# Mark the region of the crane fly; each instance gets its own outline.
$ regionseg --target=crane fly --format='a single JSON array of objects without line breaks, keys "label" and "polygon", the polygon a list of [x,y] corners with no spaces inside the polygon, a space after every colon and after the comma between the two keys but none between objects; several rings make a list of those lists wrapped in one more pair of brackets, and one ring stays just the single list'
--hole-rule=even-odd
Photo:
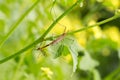
[{"label": "crane fly", "polygon": [[[43,46],[36,49],[37,50],[41,50],[39,51],[44,52],[44,55],[46,55],[43,49],[51,45],[56,44],[62,40],[64,40],[62,39],[66,36],[66,26],[62,25],[63,26],[65,27],[65,28],[62,34],[61,35],[51,42]],[[54,8],[53,8],[56,1],[56,0],[53,2],[53,5],[50,11],[51,14],[52,8],[54,11]],[[55,15],[55,10],[54,13]],[[59,24],[61,25],[60,22]],[[53,20],[54,22],[54,19]]]},{"label": "crane fly", "polygon": [[54,44],[55,44],[61,41],[62,39],[63,41],[63,39],[66,35],[66,31],[65,33],[66,29],[66,26],[64,30],[64,31],[58,38],[54,40],[50,43],[37,49],[38,50],[42,50],[42,49]]}]

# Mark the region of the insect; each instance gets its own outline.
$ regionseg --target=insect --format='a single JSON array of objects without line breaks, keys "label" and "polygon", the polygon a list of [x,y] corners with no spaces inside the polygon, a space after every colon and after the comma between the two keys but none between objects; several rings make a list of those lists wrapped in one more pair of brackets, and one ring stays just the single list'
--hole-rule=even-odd
[{"label": "insect", "polygon": [[[65,28],[63,33],[54,40],[48,44],[38,48],[35,50],[38,50],[44,54],[42,55],[47,55],[45,51],[44,52],[44,48],[45,48],[51,45],[56,44],[62,40],[63,40],[63,39],[66,35],[66,26],[63,25],[59,23],[57,24],[64,26]],[[55,12],[54,8],[53,8],[56,1],[56,0],[53,2],[53,5],[50,11],[51,14],[52,12],[52,8],[54,11],[54,13],[56,16]],[[38,54],[37,56],[37,60],[39,58],[40,54]],[[53,19],[52,19],[53,21],[55,20]]]},{"label": "insect", "polygon": [[38,50],[42,50],[42,49],[54,44],[55,44],[61,41],[62,39],[63,41],[63,39],[66,35],[66,31],[65,33],[66,29],[66,26],[63,33],[64,34],[61,34],[58,38],[54,40],[50,43],[37,49]]}]

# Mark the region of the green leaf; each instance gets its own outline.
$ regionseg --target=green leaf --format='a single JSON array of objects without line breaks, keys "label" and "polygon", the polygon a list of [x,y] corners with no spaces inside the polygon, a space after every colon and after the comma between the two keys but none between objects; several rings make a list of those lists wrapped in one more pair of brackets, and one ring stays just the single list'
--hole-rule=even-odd
[{"label": "green leaf", "polygon": [[89,70],[89,71],[93,69],[100,64],[96,61],[97,60],[92,59],[87,51],[85,51],[85,56],[82,57],[79,64],[79,68],[83,70]]},{"label": "green leaf", "polygon": [[[74,38],[70,37],[67,38],[63,40],[66,41],[64,43],[68,48],[70,52],[73,59],[73,72],[75,72],[77,68],[78,60],[78,52],[82,50],[83,49],[77,42]],[[68,39],[69,39],[69,40],[68,41]]]},{"label": "green leaf", "polygon": [[78,55],[75,49],[71,47],[72,48],[69,48],[71,54],[73,59],[73,72],[75,72],[77,68],[78,61],[77,57]]},{"label": "green leaf", "polygon": [[64,45],[64,40],[60,42],[51,46],[50,47],[49,49],[52,54],[53,54],[54,58],[60,57],[61,55],[65,55],[64,56],[68,54],[69,52],[68,47]]},{"label": "green leaf", "polygon": [[57,51],[56,55],[55,53],[55,58],[59,57],[59,55],[60,57],[64,49],[64,45],[61,44],[58,48]]},{"label": "green leaf", "polygon": [[50,53],[51,52],[55,55],[55,59],[56,57],[60,57],[63,53],[66,54],[70,52],[73,60],[73,72],[75,72],[77,68],[78,60],[78,52],[82,51],[84,49],[81,47],[80,46],[75,39],[70,36],[66,36],[62,41],[50,47],[51,48],[50,51],[51,49]]},{"label": "green leaf", "polygon": [[62,54],[64,46],[63,45],[60,41],[59,43],[48,46],[48,51],[49,49],[48,53],[49,51],[54,57],[55,58],[60,57]]}]

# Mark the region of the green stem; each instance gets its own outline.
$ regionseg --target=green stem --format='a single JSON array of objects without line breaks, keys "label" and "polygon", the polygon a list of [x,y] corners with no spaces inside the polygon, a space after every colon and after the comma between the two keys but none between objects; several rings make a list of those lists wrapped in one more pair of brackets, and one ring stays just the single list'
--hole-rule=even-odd
[{"label": "green stem", "polygon": [[[101,25],[108,22],[118,18],[120,17],[120,15],[116,15],[112,17],[102,21],[90,26],[85,27],[77,30],[66,33],[67,35],[77,33],[81,31],[83,31],[93,27]],[[45,39],[44,40],[44,41],[48,40],[52,40],[53,38],[54,37],[49,37]],[[59,36],[61,35],[57,35],[56,37],[55,35],[55,38]]]},{"label": "green stem", "polygon": [[78,2],[81,2],[79,0],[74,4],[61,15],[54,21],[46,31],[47,32],[43,32],[45,33],[39,38],[35,41],[26,47],[15,53],[14,54],[7,57],[1,60],[0,59],[0,64],[5,62],[21,54],[27,50],[31,48],[35,45],[41,42],[42,42],[45,37],[51,30],[54,26],[56,23],[57,25],[57,22],[61,19],[67,14],[76,6]]},{"label": "green stem", "polygon": [[112,17],[102,21],[90,26],[85,27],[81,29],[76,30],[68,33],[69,34],[73,34],[78,32],[83,31],[90,28],[101,25],[108,22],[118,18],[120,17],[120,15],[116,15]]},{"label": "green stem", "polygon": [[18,26],[23,19],[28,15],[28,12],[29,14],[31,10],[38,4],[40,0],[38,0],[25,12],[12,26],[11,24],[12,29],[8,32],[4,38],[0,43],[0,49],[5,42],[10,36]]}]

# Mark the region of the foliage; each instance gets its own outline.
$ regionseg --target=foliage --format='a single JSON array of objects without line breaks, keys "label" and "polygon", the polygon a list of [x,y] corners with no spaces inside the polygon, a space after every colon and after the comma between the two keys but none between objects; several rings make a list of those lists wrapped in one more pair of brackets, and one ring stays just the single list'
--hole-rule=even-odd
[{"label": "foliage", "polygon": [[[119,0],[112,1],[114,0],[47,0],[0,0],[0,80],[114,80],[118,80],[120,79],[119,75],[120,71],[119,65],[120,51],[120,31],[119,33],[120,25],[120,9],[119,11],[120,4]],[[48,47],[44,48],[40,50],[37,49],[48,44]],[[64,32],[64,27],[66,29]]]}]

